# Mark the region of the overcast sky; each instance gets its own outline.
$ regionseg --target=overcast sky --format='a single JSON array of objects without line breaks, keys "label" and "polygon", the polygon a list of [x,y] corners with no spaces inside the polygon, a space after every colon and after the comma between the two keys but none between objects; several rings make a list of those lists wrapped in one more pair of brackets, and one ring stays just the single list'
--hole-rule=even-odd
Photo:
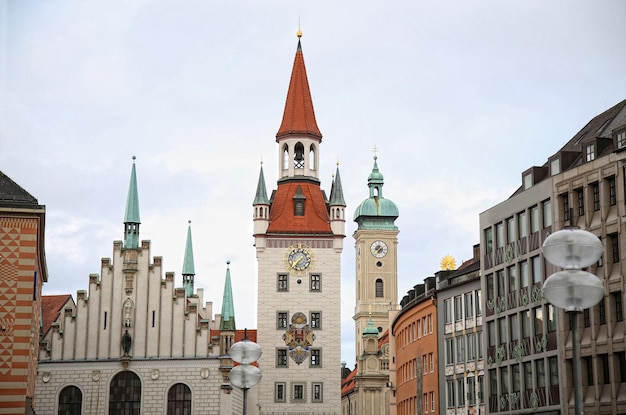
[{"label": "overcast sky", "polygon": [[[521,183],[521,171],[542,164],[595,115],[626,98],[626,1],[377,1],[80,1],[0,1],[0,169],[46,206],[46,252],[49,275],[44,294],[72,293],[88,287],[88,274],[100,272],[100,258],[112,256],[112,241],[123,239],[123,217],[133,154],[136,158],[143,239],[152,240],[152,256],[163,256],[164,270],[175,272],[179,287],[188,219],[192,221],[197,286],[220,312],[226,264],[230,259],[237,327],[256,328],[256,261],[252,235],[252,205],[262,159],[269,190],[276,187],[278,164],[275,138],[281,119],[297,42],[298,19],[303,33],[302,44],[317,121],[324,137],[320,150],[322,187],[329,193],[331,178],[338,160],[349,214],[368,196],[367,177],[372,167],[372,147],[377,146],[379,167],[385,178],[384,195],[399,206],[399,301],[409,289],[437,271],[442,257],[450,253],[459,264],[472,256],[472,245],[479,242],[478,214],[510,196]],[[354,367],[354,222],[349,221],[342,260],[342,358]]]}]

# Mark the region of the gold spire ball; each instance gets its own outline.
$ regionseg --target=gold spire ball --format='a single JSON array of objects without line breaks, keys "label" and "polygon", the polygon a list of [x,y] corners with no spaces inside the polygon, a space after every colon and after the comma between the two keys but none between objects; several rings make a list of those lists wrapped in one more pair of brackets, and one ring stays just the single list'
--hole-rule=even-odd
[{"label": "gold spire ball", "polygon": [[299,27],[296,34],[298,38],[301,38],[302,36],[302,31],[300,29]]},{"label": "gold spire ball", "polygon": [[455,270],[456,268],[456,262],[454,258],[451,255],[447,254],[441,259],[441,263],[440,264],[441,270]]}]

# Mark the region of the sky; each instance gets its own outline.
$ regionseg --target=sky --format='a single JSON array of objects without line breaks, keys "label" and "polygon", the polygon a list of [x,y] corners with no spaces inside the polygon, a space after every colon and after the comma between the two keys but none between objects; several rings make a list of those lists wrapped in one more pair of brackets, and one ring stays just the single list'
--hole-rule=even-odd
[{"label": "sky", "polygon": [[[0,0],[0,169],[46,206],[46,254],[49,277],[43,294],[73,293],[88,288],[89,273],[100,273],[100,258],[113,255],[112,241],[123,239],[123,218],[133,155],[136,159],[142,239],[152,240],[151,256],[163,256],[164,271],[174,271],[180,287],[188,219],[192,227],[197,288],[203,288],[216,313],[220,311],[227,263],[230,259],[237,328],[256,328],[256,261],[253,243],[252,207],[261,160],[269,192],[277,186],[278,148],[274,138],[280,125],[300,27],[304,57],[318,125],[324,137],[320,149],[320,179],[328,195],[335,167],[339,163],[348,217],[368,195],[367,181],[376,147],[379,167],[385,179],[383,195],[399,207],[398,301],[414,286],[439,270],[442,257],[453,255],[458,265],[472,256],[472,246],[480,241],[479,214],[509,197],[521,184],[521,171],[543,163],[595,116],[626,98],[626,2],[618,0],[432,1],[230,1],[18,1]],[[348,220],[342,258],[342,359],[354,368],[355,222]]]}]

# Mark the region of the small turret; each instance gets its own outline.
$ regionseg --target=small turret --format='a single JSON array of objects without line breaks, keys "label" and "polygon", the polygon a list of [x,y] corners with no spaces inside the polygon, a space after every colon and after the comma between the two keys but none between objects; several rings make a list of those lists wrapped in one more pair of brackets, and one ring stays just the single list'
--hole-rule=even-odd
[{"label": "small turret", "polygon": [[182,272],[183,282],[183,286],[185,289],[187,298],[194,295],[194,284],[195,272],[193,252],[192,241],[191,229],[190,225],[191,221],[190,219],[188,222],[188,228],[185,252]]},{"label": "small turret", "polygon": [[394,222],[398,218],[399,214],[397,206],[391,200],[383,198],[382,189],[384,183],[383,176],[380,172],[377,165],[377,156],[374,156],[374,166],[368,178],[369,198],[364,200],[357,208],[354,214],[354,220],[358,225],[358,229],[381,230],[398,230]]},{"label": "small turret", "polygon": [[230,272],[230,260],[228,260],[225,281],[222,305],[221,317],[219,331],[220,329],[220,353],[225,356],[234,342],[234,337],[236,329],[233,297],[232,292]]},{"label": "small turret", "polygon": [[140,220],[138,194],[137,186],[135,162],[136,157],[132,156],[133,161],[129,188],[124,219],[125,235],[124,242],[124,249],[139,249],[139,230]]},{"label": "small turret", "polygon": [[264,176],[262,162],[261,165],[255,198],[253,204],[254,214],[253,212],[254,230],[254,235],[263,234],[267,231],[269,223],[269,218],[270,202],[267,196],[266,186]]},{"label": "small turret", "polygon": [[331,227],[332,230],[335,235],[345,235],[345,212],[346,204],[344,198],[338,165],[331,189],[329,200],[329,204]]}]

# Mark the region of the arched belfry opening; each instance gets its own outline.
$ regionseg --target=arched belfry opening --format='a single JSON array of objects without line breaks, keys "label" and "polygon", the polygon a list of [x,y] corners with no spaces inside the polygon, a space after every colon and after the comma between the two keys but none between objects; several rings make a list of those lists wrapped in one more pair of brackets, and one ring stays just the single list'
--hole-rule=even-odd
[{"label": "arched belfry opening", "polygon": [[311,144],[309,151],[308,158],[309,159],[308,166],[310,170],[316,170],[316,158],[315,160],[316,152],[315,145]]},{"label": "arched belfry opening", "polygon": [[304,167],[305,162],[304,151],[304,147],[302,143],[299,142],[295,144],[294,151],[294,168],[297,169],[303,169]]},{"label": "arched belfry opening", "polygon": [[289,151],[287,143],[282,146],[282,168],[283,170],[287,170],[289,167]]}]

